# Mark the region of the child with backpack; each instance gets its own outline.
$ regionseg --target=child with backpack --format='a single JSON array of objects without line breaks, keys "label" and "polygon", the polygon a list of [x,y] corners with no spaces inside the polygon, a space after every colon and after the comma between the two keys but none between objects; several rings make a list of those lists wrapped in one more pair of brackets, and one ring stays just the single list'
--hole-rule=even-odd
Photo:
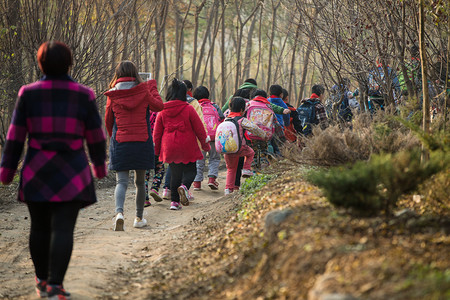
[{"label": "child with backpack", "polygon": [[230,102],[231,112],[221,125],[230,125],[225,123],[231,122],[235,128],[231,134],[225,135],[225,131],[221,131],[218,127],[216,134],[216,141],[215,145],[217,151],[224,154],[227,169],[226,184],[224,192],[226,196],[234,191],[236,174],[238,163],[240,157],[245,157],[242,173],[242,177],[249,177],[253,176],[253,172],[251,170],[251,165],[255,154],[254,150],[247,145],[244,136],[244,130],[263,140],[267,140],[269,135],[248,119],[243,116],[247,102],[242,97],[233,97]]},{"label": "child with backpack", "polygon": [[325,97],[325,90],[323,86],[319,84],[317,84],[312,87],[312,94],[310,98],[302,100],[301,104],[297,110],[299,119],[302,125],[302,132],[301,132],[304,136],[308,136],[312,134],[313,125],[319,125],[324,130],[328,125],[328,120],[323,102]]},{"label": "child with backpack", "polygon": [[166,98],[167,101],[164,105],[164,110],[159,113],[157,117],[153,134],[155,145],[155,154],[159,156],[161,161],[169,164],[171,171],[171,179],[170,183],[171,197],[171,210],[177,210],[181,209],[180,203],[185,206],[189,205],[189,189],[196,176],[196,161],[204,158],[196,141],[199,141],[203,150],[210,151],[210,146],[207,140],[207,135],[201,119],[193,107],[187,102],[186,95],[187,90],[185,84],[177,79],[174,79],[168,88]]},{"label": "child with backpack", "polygon": [[203,152],[203,159],[197,161],[196,165],[197,169],[197,174],[193,183],[194,190],[200,190],[206,161],[206,154],[208,153],[209,158],[208,171],[208,186],[213,190],[217,190],[219,185],[216,179],[218,177],[220,160],[220,154],[216,150],[214,144],[217,127],[223,120],[224,116],[220,108],[214,103],[209,100],[209,90],[204,86],[199,86],[194,90],[193,97],[198,100],[202,108],[204,121],[206,123],[207,131],[210,141],[211,150],[207,152]]}]

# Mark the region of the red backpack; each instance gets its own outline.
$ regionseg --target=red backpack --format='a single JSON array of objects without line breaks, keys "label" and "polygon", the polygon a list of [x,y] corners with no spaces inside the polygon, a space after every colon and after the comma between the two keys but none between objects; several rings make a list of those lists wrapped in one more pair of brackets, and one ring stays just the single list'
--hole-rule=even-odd
[{"label": "red backpack", "polygon": [[201,101],[200,104],[202,108],[203,115],[207,130],[207,133],[210,137],[211,141],[215,141],[215,138],[217,127],[220,123],[219,113],[218,113],[217,109],[213,106],[211,102],[207,101]]}]

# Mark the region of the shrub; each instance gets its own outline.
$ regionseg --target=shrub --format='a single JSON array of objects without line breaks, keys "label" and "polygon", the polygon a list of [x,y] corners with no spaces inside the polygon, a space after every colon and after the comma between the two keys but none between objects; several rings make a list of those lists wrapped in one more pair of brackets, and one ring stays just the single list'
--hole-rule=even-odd
[{"label": "shrub", "polygon": [[310,138],[304,140],[304,147],[301,149],[294,144],[289,144],[284,150],[283,155],[289,159],[295,162],[312,165],[331,166],[341,165],[349,163],[353,163],[360,160],[368,160],[372,154],[387,153],[396,153],[403,150],[410,150],[415,148],[420,145],[419,139],[413,134],[411,129],[406,127],[389,113],[380,112],[374,115],[364,114],[360,114],[355,117],[353,123],[353,129],[343,129],[338,125],[333,125],[324,130],[317,127],[313,130],[314,135]]},{"label": "shrub", "polygon": [[357,162],[351,168],[340,167],[329,170],[313,171],[309,173],[307,177],[309,181],[321,188],[329,201],[333,204],[340,207],[351,208],[361,212],[365,212],[369,214],[376,214],[383,210],[386,214],[390,214],[392,210],[396,206],[398,198],[403,194],[417,189],[418,185],[433,175],[440,171],[448,168],[450,159],[446,157],[444,151],[438,151],[433,153],[429,161],[422,164],[420,162],[420,151],[417,150],[413,151],[404,151],[394,155],[390,154],[374,155],[369,162]]}]

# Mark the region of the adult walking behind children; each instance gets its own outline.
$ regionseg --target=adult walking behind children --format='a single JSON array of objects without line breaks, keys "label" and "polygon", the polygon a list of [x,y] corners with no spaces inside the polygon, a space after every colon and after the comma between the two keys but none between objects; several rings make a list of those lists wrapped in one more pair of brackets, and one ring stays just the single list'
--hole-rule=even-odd
[{"label": "adult walking behind children", "polygon": [[177,210],[181,209],[180,203],[185,206],[189,205],[189,189],[196,175],[196,161],[204,158],[196,140],[200,141],[203,151],[210,151],[210,144],[206,141],[207,135],[203,123],[199,116],[193,107],[186,102],[186,85],[181,81],[174,79],[168,89],[163,111],[158,114],[153,135],[155,143],[155,154],[158,155],[163,162],[168,163],[171,170],[171,179],[170,183],[171,195],[171,210]]},{"label": "adult walking behind children", "polygon": [[254,174],[251,169],[251,165],[255,154],[254,150],[247,145],[243,133],[244,129],[263,139],[267,139],[266,133],[255,124],[251,122],[246,118],[242,116],[246,107],[246,101],[241,97],[233,97],[230,103],[230,113],[227,117],[224,122],[233,122],[238,125],[238,132],[240,148],[236,153],[224,154],[227,170],[225,193],[225,195],[232,193],[235,185],[235,180],[239,158],[241,157],[245,157],[244,164],[242,171],[242,177],[250,177]]},{"label": "adult walking behind children", "polygon": [[13,114],[7,137],[1,162],[0,179],[3,184],[8,184],[13,181],[24,146],[27,140],[27,149],[20,176],[18,200],[26,203],[31,217],[31,227],[29,239],[30,254],[35,268],[36,291],[39,297],[48,297],[48,299],[70,299],[70,294],[63,289],[63,282],[72,253],[74,227],[80,209],[96,202],[95,188],[84,145],[86,141],[92,165],[92,170],[97,179],[106,176],[106,141],[96,104],[93,90],[75,82],[68,74],[72,61],[72,51],[63,43],[53,41],[43,43],[38,50],[37,57],[39,67],[45,75],[40,81],[21,87]]},{"label": "adult walking behind children", "polygon": [[116,215],[114,225],[114,231],[124,231],[124,205],[130,170],[135,170],[134,182],[137,190],[135,199],[136,205],[136,216],[132,227],[140,228],[147,225],[147,220],[143,218],[145,195],[145,170],[154,168],[155,161],[153,141],[150,126],[150,111],[161,111],[164,106],[157,90],[156,80],[143,81],[139,75],[136,66],[130,61],[122,61],[116,68],[114,76],[110,84],[110,90],[105,93],[107,97],[105,120],[107,130],[110,136],[110,159],[109,170],[116,170],[115,207]]}]

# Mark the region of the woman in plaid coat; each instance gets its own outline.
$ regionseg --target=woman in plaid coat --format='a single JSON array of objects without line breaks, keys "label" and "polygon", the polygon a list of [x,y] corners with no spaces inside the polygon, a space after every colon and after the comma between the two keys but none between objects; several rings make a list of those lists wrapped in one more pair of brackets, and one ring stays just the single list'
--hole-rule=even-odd
[{"label": "woman in plaid coat", "polygon": [[[27,149],[20,176],[18,199],[27,204],[31,218],[31,227],[29,241],[30,252],[34,264],[37,284],[36,289],[38,296],[53,299],[69,299],[70,295],[61,287],[70,260],[73,244],[73,233],[79,210],[84,207],[96,202],[96,198],[92,173],[99,178],[106,176],[106,146],[105,135],[101,127],[101,121],[96,104],[93,90],[75,82],[68,74],[69,69],[72,64],[72,52],[65,44],[58,42],[46,42],[40,46],[37,55],[39,66],[45,76],[37,82],[23,86],[20,90],[8,132],[0,167],[0,179],[3,184],[8,184],[13,181],[26,140]],[[87,144],[92,165],[90,166],[83,142]]]}]

